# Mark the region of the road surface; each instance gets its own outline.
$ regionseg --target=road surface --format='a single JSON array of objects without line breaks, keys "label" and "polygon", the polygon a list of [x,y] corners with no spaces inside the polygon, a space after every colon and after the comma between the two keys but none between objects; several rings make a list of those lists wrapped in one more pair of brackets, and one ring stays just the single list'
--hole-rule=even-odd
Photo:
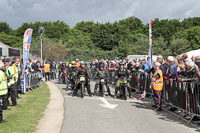
[{"label": "road surface", "polygon": [[[109,96],[105,96],[105,99],[97,96],[90,97],[85,95],[84,99],[77,97],[71,97],[72,92],[70,89],[66,90],[65,89],[66,86],[62,84],[58,84],[54,81],[62,93],[64,97],[64,108],[65,112],[64,115],[64,119],[61,131],[61,133],[192,133],[199,132],[197,129],[189,125],[185,122],[177,119],[174,115],[172,115],[165,111],[157,112],[152,110],[150,103],[144,103],[136,99],[128,99],[127,101],[121,100],[116,100]],[[93,92],[95,82],[91,82],[91,88]],[[114,90],[115,89],[111,89],[113,95]]]}]

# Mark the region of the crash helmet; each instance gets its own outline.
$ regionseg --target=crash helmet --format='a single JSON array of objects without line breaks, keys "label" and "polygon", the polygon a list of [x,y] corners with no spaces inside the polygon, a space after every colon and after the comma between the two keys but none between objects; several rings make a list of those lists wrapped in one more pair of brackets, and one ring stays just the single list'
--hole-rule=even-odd
[{"label": "crash helmet", "polygon": [[126,65],[122,62],[120,62],[119,65],[121,66],[122,65]]},{"label": "crash helmet", "polygon": [[74,61],[71,62],[71,67],[76,67],[76,62]]},{"label": "crash helmet", "polygon": [[99,70],[102,66],[104,69],[105,66],[103,62],[102,61],[99,65]]}]

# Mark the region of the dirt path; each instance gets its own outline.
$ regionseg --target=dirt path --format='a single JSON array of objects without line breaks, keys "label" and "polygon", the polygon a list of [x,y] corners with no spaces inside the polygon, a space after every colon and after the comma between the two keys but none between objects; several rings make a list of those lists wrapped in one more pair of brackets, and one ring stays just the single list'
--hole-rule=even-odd
[{"label": "dirt path", "polygon": [[64,105],[64,99],[62,94],[59,90],[54,83],[50,82],[46,82],[50,90],[50,100],[46,110],[45,110],[43,118],[40,120],[36,130],[35,133],[59,133],[61,129],[62,124],[64,116],[64,108],[63,103]]}]

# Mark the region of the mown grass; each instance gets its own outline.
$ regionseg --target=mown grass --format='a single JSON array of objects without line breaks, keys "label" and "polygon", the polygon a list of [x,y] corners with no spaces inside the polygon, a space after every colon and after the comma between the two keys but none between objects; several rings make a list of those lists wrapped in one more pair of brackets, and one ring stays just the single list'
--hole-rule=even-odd
[{"label": "mown grass", "polygon": [[20,95],[20,97],[23,99],[18,100],[18,104],[22,105],[20,106],[22,107],[8,107],[12,110],[8,111],[3,111],[4,119],[8,121],[9,122],[0,124],[0,133],[30,133],[34,132],[38,123],[40,119],[43,115],[43,113],[47,106],[49,100],[50,94],[50,92],[48,87],[44,82],[41,86],[41,87],[35,89],[25,94]]}]

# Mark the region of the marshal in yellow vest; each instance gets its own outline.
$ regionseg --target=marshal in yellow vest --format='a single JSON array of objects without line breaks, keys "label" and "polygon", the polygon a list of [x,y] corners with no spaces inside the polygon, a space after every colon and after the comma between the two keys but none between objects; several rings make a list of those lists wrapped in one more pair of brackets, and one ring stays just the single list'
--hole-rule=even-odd
[{"label": "marshal in yellow vest", "polygon": [[4,95],[8,93],[7,80],[5,73],[1,70],[0,71],[0,95]]}]

